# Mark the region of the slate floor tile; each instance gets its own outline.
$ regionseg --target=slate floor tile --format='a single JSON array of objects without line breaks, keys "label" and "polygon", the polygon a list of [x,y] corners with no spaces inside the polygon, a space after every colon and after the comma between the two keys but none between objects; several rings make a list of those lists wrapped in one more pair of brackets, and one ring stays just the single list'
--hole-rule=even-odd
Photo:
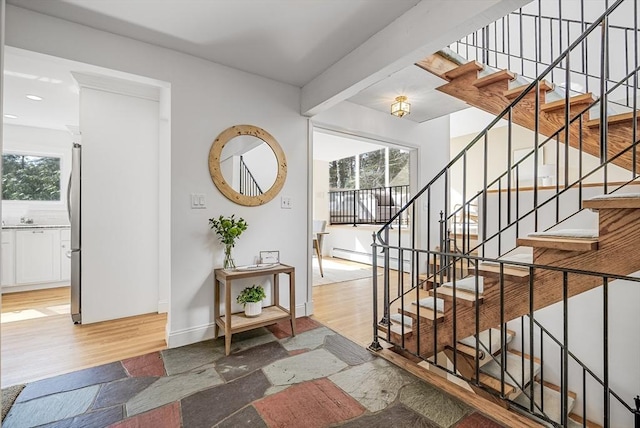
[{"label": "slate floor tile", "polygon": [[209,341],[200,342],[182,347],[163,350],[161,353],[163,359],[166,372],[169,376],[190,371],[199,367],[212,363],[217,359],[224,355],[224,342],[219,340],[207,340]]},{"label": "slate floor tile", "polygon": [[149,354],[122,360],[122,364],[129,375],[133,377],[144,377],[153,376],[157,377],[166,375],[163,362],[159,352],[154,352]]},{"label": "slate floor tile", "polygon": [[216,361],[216,368],[219,374],[227,381],[229,381],[245,375],[275,361],[276,361],[288,356],[288,352],[277,342],[269,342],[262,345],[252,347],[243,351],[231,354]]},{"label": "slate floor tile", "polygon": [[163,428],[177,428],[181,427],[180,405],[179,402],[174,402],[127,419],[110,426],[110,428],[142,428],[146,427]]},{"label": "slate floor tile", "polygon": [[124,416],[123,406],[119,405],[113,407],[96,410],[81,414],[75,417],[45,425],[41,428],[74,428],[78,427],[87,428],[100,428],[105,427],[122,420]]},{"label": "slate floor tile", "polygon": [[502,428],[502,425],[501,425],[479,413],[476,412],[463,419],[454,427],[458,428]]},{"label": "slate floor tile", "polygon": [[305,428],[319,428],[354,418],[362,414],[365,410],[359,403],[326,379],[320,379],[293,386],[279,393],[260,400],[254,404],[258,412],[269,426],[276,427],[284,427],[305,426]]},{"label": "slate floor tile", "polygon": [[[276,341],[277,339],[267,328],[263,327],[257,329],[249,330],[245,332],[237,333],[232,335],[231,353],[237,352],[270,342]],[[224,342],[220,339],[220,346],[224,348]]]},{"label": "slate floor tile", "polygon": [[257,371],[228,383],[199,392],[182,399],[181,404],[184,426],[189,428],[212,427],[248,404],[262,397],[269,386],[269,382],[261,371]]},{"label": "slate floor tile", "polygon": [[213,366],[209,366],[193,370],[193,371],[172,376],[158,378],[154,383],[128,401],[125,408],[128,416],[139,414],[160,406],[179,400],[194,393],[223,383],[224,382],[218,374]]},{"label": "slate floor tile", "polygon": [[328,376],[343,370],[347,365],[339,359],[329,352],[323,349],[319,349],[280,360],[263,367],[263,371],[270,381],[274,386],[294,384],[316,379]]},{"label": "slate floor tile", "polygon": [[[278,339],[282,339],[286,337],[292,336],[291,326],[289,320],[283,321],[267,327]],[[322,326],[323,325],[308,317],[303,317],[299,318],[296,318],[296,334],[299,334]]]},{"label": "slate floor tile", "polygon": [[375,412],[382,410],[395,401],[401,388],[406,385],[417,382],[417,380],[402,370],[380,359],[376,359],[371,361],[330,376],[329,379],[353,397],[370,411]]},{"label": "slate floor tile", "polygon": [[111,363],[86,369],[54,377],[35,382],[28,384],[18,397],[16,402],[22,402],[55,393],[63,392],[81,388],[91,385],[113,381],[127,377],[125,370],[120,362]]},{"label": "slate floor tile", "polygon": [[333,331],[325,327],[319,327],[305,332],[299,333],[294,337],[292,336],[282,339],[280,343],[289,351],[308,349],[312,350],[317,348],[323,344],[327,336],[336,335]]},{"label": "slate floor tile", "polygon": [[400,404],[395,404],[380,412],[363,416],[338,426],[345,428],[379,428],[400,427],[423,428],[440,428],[437,424],[418,414]]},{"label": "slate floor tile", "polygon": [[94,399],[99,389],[99,385],[93,385],[87,387],[50,395],[24,402],[19,403],[15,403],[2,423],[3,427],[7,428],[18,427],[16,428],[32,427],[57,421],[74,417],[87,411]]},{"label": "slate floor tile", "polygon": [[217,426],[217,428],[233,428],[240,427],[263,428],[267,428],[267,426],[253,406],[247,406],[247,407],[226,419]]},{"label": "slate floor tile", "polygon": [[451,427],[470,412],[470,408],[463,404],[461,401],[454,399],[442,391],[422,381],[418,381],[404,387],[400,392],[400,399],[401,403],[445,428]]},{"label": "slate floor tile", "polygon": [[361,364],[366,362],[371,361],[375,358],[371,353],[361,346],[339,335],[332,335],[326,337],[324,341],[324,349],[329,351],[348,364],[352,366]]},{"label": "slate floor tile", "polygon": [[123,404],[155,382],[159,378],[153,377],[136,377],[134,378],[127,378],[105,384],[102,385],[97,396],[92,408],[97,409]]}]

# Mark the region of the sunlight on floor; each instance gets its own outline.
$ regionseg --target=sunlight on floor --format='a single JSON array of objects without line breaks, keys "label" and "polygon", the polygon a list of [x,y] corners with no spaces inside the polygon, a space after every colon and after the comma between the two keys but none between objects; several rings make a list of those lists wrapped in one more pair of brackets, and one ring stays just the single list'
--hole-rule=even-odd
[{"label": "sunlight on floor", "polygon": [[46,317],[56,315],[70,314],[70,304],[59,305],[36,309],[27,309],[18,311],[6,312],[2,313],[0,317],[0,324]]}]

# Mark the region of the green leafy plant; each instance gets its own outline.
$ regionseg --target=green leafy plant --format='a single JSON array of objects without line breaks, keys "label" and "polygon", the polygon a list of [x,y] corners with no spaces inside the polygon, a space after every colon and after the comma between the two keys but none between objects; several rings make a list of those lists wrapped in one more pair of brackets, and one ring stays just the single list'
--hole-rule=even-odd
[{"label": "green leafy plant", "polygon": [[234,246],[236,241],[242,233],[246,230],[248,225],[243,218],[235,219],[235,214],[228,218],[221,215],[218,219],[213,218],[209,219],[209,223],[212,230],[214,230],[223,244]]},{"label": "green leafy plant", "polygon": [[246,287],[237,297],[237,303],[243,304],[250,303],[256,303],[261,301],[266,298],[266,294],[264,289],[262,286],[254,284],[250,287]]}]

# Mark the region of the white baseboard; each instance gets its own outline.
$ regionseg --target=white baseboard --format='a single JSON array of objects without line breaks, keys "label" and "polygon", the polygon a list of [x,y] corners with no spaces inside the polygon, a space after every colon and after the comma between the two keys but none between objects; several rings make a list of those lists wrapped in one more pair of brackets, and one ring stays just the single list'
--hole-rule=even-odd
[{"label": "white baseboard", "polygon": [[[167,337],[167,348],[174,348],[212,339],[213,339],[215,331],[214,328],[216,324],[213,323],[203,325],[179,330],[172,332],[168,332]],[[300,305],[296,305],[296,318],[307,316],[312,314],[312,306],[310,313],[308,303]],[[221,328],[220,336],[224,336],[224,332]]]},{"label": "white baseboard", "polygon": [[44,289],[56,288],[65,287],[69,287],[70,285],[69,281],[65,281],[61,282],[44,283],[32,284],[21,285],[7,286],[2,286],[1,290],[2,294],[17,292],[37,290]]},{"label": "white baseboard", "polygon": [[168,313],[169,311],[169,302],[165,300],[158,302],[158,313]]}]

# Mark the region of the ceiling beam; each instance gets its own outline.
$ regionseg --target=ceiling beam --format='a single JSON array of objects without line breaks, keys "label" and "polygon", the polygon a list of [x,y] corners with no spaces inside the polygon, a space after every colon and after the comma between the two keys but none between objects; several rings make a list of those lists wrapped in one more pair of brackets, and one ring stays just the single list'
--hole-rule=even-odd
[{"label": "ceiling beam", "polygon": [[301,114],[308,116],[313,116],[354,95],[373,84],[449,45],[453,42],[490,23],[531,1],[527,0],[422,0],[421,2],[337,62],[302,88],[301,105]]}]

